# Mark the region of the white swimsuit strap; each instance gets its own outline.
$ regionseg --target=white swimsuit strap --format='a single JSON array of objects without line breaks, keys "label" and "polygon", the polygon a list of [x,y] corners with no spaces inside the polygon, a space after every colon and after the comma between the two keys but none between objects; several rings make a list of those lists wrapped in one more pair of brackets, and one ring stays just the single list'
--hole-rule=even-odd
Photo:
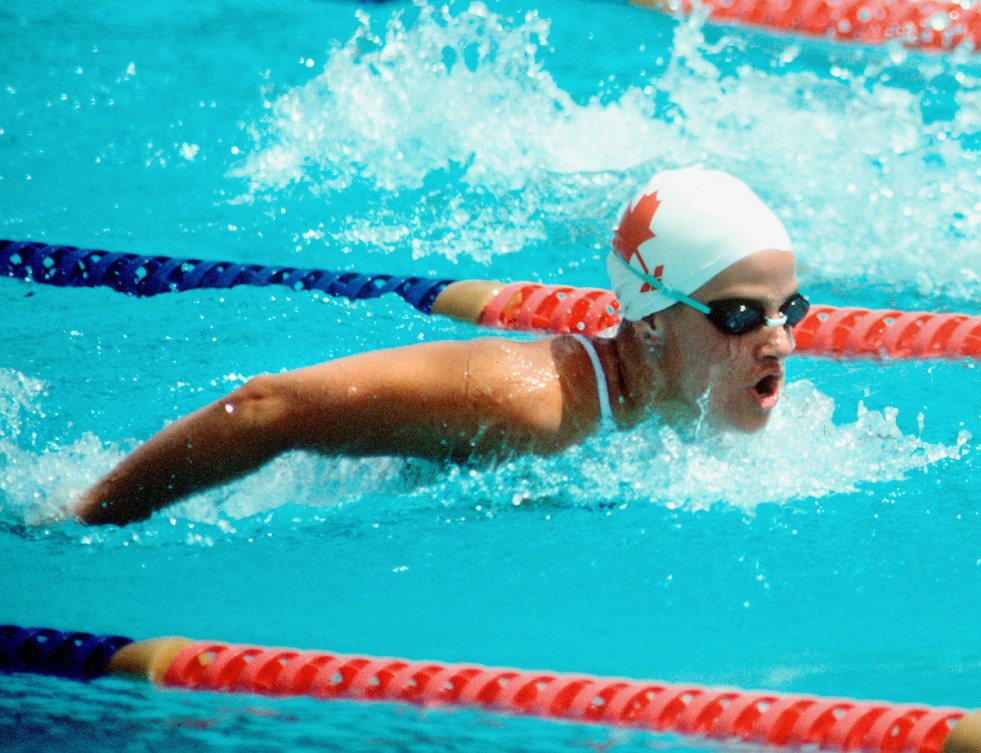
[{"label": "white swimsuit strap", "polygon": [[605,426],[615,426],[615,422],[604,370],[595,347],[586,337],[576,334],[571,335],[580,343],[587,354],[593,366],[596,378],[601,424]]}]

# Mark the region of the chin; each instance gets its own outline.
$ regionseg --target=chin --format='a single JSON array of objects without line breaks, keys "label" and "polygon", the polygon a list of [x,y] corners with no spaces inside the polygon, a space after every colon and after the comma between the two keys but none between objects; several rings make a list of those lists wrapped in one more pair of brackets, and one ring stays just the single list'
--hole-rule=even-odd
[{"label": "chin", "polygon": [[748,396],[744,394],[721,393],[709,406],[715,417],[715,423],[724,430],[748,434],[758,433],[767,427],[779,398],[779,392],[774,390],[771,394],[762,395],[752,389]]},{"label": "chin", "polygon": [[760,413],[737,415],[727,414],[717,415],[714,422],[719,428],[725,431],[732,431],[747,434],[757,433],[763,430],[769,422],[770,418],[770,411],[764,413]]},{"label": "chin", "polygon": [[709,424],[719,431],[752,434],[760,432],[768,425],[777,402],[775,398],[760,398],[754,395],[748,400],[745,395],[726,393],[721,390],[714,392],[709,390],[707,393],[709,397],[707,406],[703,398],[692,402],[694,406],[702,405],[701,412]]}]

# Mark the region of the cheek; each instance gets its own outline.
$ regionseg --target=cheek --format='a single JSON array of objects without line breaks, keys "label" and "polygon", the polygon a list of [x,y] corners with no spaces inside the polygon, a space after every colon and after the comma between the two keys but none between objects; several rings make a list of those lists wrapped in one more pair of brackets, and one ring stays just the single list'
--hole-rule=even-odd
[{"label": "cheek", "polygon": [[731,372],[732,361],[727,347],[710,347],[707,343],[702,346],[690,349],[686,355],[680,382],[681,391],[686,401],[693,405],[708,392],[714,397],[713,404],[724,391],[725,385],[732,380],[726,378]]},{"label": "cheek", "polygon": [[730,364],[735,365],[739,363],[746,363],[753,360],[756,346],[752,334],[747,336],[726,338],[726,349],[727,359]]},{"label": "cheek", "polygon": [[[745,422],[738,415],[744,408],[746,374],[753,364],[753,351],[749,338],[725,338],[720,344],[702,349],[697,359],[691,364],[690,377],[686,384],[686,397],[691,401],[701,398],[707,392],[709,396],[709,410],[717,416],[726,418],[726,422],[738,426]],[[751,432],[759,427],[740,427]]]},{"label": "cheek", "polygon": [[691,322],[686,321],[672,331],[665,352],[672,373],[676,374],[673,393],[693,406],[709,390],[712,396],[712,408],[717,408],[728,401],[727,395],[733,384],[740,381],[740,375],[753,360],[752,337],[730,337],[722,334],[706,322],[695,320]]},{"label": "cheek", "polygon": [[689,373],[693,376],[692,383],[700,384],[703,392],[707,387],[716,390],[724,390],[743,369],[742,365],[748,363],[752,358],[752,350],[747,338],[722,337],[714,335],[702,338],[699,347],[692,349],[689,364]]}]

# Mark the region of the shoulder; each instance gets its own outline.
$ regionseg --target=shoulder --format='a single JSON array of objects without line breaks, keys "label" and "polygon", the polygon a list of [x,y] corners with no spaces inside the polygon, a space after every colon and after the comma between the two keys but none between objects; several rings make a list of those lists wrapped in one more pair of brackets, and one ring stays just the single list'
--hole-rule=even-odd
[{"label": "shoulder", "polygon": [[561,336],[527,342],[488,338],[473,343],[467,370],[468,398],[482,410],[505,417],[513,425],[542,438],[553,450],[582,439],[591,430],[597,417],[592,365],[584,348],[573,337]]},{"label": "shoulder", "polygon": [[491,376],[520,379],[542,374],[556,369],[556,361],[554,349],[554,338],[546,338],[530,341],[517,341],[504,338],[481,338],[465,344],[471,367]]},{"label": "shoulder", "polygon": [[529,340],[501,337],[484,337],[466,341],[447,341],[413,345],[358,357],[350,363],[351,376],[375,385],[365,393],[386,396],[386,403],[404,403],[406,410],[439,414],[439,422],[450,432],[473,438],[471,447],[482,451],[506,445],[515,449],[552,452],[584,438],[595,422],[593,372],[584,348],[573,338],[562,336]]},{"label": "shoulder", "polygon": [[466,343],[466,376],[468,393],[475,399],[491,399],[497,402],[520,404],[524,398],[532,399],[536,396],[540,397],[558,388],[558,370],[549,339],[530,341],[514,341],[503,338],[482,338]]}]

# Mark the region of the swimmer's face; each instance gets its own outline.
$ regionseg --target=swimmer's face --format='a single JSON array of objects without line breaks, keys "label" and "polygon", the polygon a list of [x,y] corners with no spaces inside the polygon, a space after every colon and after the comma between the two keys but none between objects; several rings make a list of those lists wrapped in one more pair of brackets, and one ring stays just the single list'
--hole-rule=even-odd
[{"label": "swimmer's face", "polygon": [[[765,426],[784,386],[784,361],[795,347],[790,326],[763,326],[743,335],[729,335],[716,328],[704,314],[686,305],[677,304],[659,315],[664,331],[663,363],[670,397],[700,411],[704,407],[711,422],[722,427],[754,433]],[[696,291],[692,297],[706,305],[723,299],[740,298],[759,302],[771,319],[779,318],[781,306],[798,291],[793,253],[773,250],[755,253],[730,266]]]}]

